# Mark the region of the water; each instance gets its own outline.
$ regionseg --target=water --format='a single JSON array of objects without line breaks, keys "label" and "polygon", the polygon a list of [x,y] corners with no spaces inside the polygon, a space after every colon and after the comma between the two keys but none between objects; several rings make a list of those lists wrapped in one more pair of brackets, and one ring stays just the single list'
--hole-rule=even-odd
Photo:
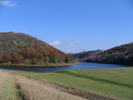
[{"label": "water", "polygon": [[56,67],[47,68],[37,67],[31,67],[33,68],[29,67],[24,68],[26,67],[0,67],[0,69],[4,69],[17,70],[26,71],[37,72],[41,73],[46,72],[52,72],[60,70],[67,70],[82,69],[92,69],[107,68],[113,68],[126,67],[123,65],[109,64],[94,63],[88,63],[83,62],[79,63],[75,65],[68,66]]}]

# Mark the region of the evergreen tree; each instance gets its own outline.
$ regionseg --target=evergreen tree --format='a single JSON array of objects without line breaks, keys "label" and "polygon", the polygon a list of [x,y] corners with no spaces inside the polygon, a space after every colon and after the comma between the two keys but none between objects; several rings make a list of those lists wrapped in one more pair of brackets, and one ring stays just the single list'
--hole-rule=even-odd
[{"label": "evergreen tree", "polygon": [[69,63],[70,61],[69,55],[68,57],[67,55],[66,63]]},{"label": "evergreen tree", "polygon": [[56,63],[56,58],[54,58],[53,61],[53,63]]},{"label": "evergreen tree", "polygon": [[73,61],[73,57],[74,56],[70,55],[71,57],[71,61]]},{"label": "evergreen tree", "polygon": [[53,63],[53,56],[51,54],[49,58],[49,63]]}]

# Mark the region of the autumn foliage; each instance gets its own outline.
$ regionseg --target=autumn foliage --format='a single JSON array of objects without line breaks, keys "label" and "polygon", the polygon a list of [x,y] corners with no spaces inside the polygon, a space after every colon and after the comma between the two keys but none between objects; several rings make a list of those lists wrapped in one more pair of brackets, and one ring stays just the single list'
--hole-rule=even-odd
[{"label": "autumn foliage", "polygon": [[[84,61],[90,62],[101,63],[107,63],[118,64],[129,65],[133,65],[133,43],[128,43],[130,44],[125,44],[120,46],[114,47],[104,51],[100,50],[92,51],[85,52],[72,55],[75,57],[78,57],[82,59],[83,57]],[[87,59],[84,59],[85,58]]]},{"label": "autumn foliage", "polygon": [[16,63],[27,63],[32,61],[33,59],[36,60],[36,64],[38,61],[42,61],[46,62],[49,58],[51,54],[55,60],[56,58],[56,62],[57,61],[61,60],[59,61],[65,62],[65,61],[68,55],[70,58],[70,55],[69,54],[65,54],[65,53],[53,47],[46,43],[41,40],[39,40],[36,38],[29,35],[23,33],[7,32],[0,32],[0,63],[9,63],[7,62]]}]

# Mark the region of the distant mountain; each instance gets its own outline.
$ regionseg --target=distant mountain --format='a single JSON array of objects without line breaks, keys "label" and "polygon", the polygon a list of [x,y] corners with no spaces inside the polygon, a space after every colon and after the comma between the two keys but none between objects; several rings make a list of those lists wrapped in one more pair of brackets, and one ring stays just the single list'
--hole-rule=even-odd
[{"label": "distant mountain", "polygon": [[90,55],[94,55],[100,52],[102,50],[95,50],[93,51],[84,51],[79,53],[75,53],[71,54],[76,60],[77,57],[79,61],[83,61],[88,58],[89,58]]},{"label": "distant mountain", "polygon": [[10,62],[11,63],[30,63],[34,58],[37,62],[40,61],[47,62],[52,55],[53,59],[57,59],[54,61],[58,61],[58,60],[64,63],[68,55],[71,61],[71,56],[69,54],[65,54],[65,53],[59,50],[36,38],[29,35],[27,35],[23,33],[7,32],[0,32],[0,63],[6,63]]},{"label": "distant mountain", "polygon": [[116,64],[131,65],[133,66],[133,43],[128,43],[130,44],[126,44],[112,48],[104,51],[100,50],[90,51],[84,52],[73,54],[72,54],[74,58],[78,58],[79,61],[93,62],[96,63],[107,63]]},{"label": "distant mountain", "polygon": [[101,52],[94,54],[96,55],[91,55],[91,54],[88,56],[86,61],[90,62],[105,63],[119,64],[128,65],[133,65],[133,43],[128,43],[130,44],[127,44],[115,47],[104,51],[99,51]]}]

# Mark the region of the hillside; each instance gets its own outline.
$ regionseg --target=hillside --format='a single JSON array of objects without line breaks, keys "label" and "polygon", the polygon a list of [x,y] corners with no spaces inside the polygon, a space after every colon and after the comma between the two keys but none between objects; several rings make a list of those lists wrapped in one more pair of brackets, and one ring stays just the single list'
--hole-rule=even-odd
[{"label": "hillside", "polygon": [[100,52],[94,55],[91,55],[91,54],[87,56],[86,55],[87,59],[86,61],[89,62],[105,63],[119,64],[128,65],[133,65],[133,43],[128,43],[130,44],[127,44],[115,47],[104,51],[100,51]]},{"label": "hillside", "polygon": [[[66,59],[69,57],[70,61],[71,60],[71,56],[69,54],[65,54],[65,53],[53,47],[42,41],[37,39],[37,38],[31,36],[23,33],[7,32],[0,32],[0,64],[8,63],[7,64],[9,65],[14,64],[18,64],[22,63],[25,64],[29,64],[34,63],[32,64],[38,63],[42,63],[54,62],[54,63],[58,62],[61,63],[61,62],[65,63]],[[51,60],[52,58],[52,61]]]},{"label": "hillside", "polygon": [[93,51],[85,51],[78,53],[73,54],[71,55],[75,58],[78,58],[80,60],[90,55],[94,55],[102,50],[95,50]]}]

